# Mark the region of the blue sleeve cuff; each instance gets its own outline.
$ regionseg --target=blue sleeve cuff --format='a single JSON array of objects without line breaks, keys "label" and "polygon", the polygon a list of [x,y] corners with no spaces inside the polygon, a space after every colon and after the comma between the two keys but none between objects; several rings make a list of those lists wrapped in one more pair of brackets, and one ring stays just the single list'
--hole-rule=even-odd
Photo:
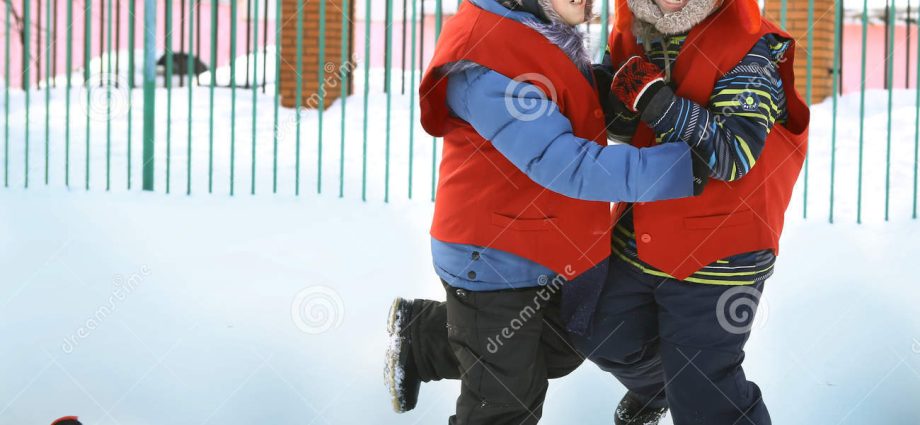
[{"label": "blue sleeve cuff", "polygon": [[638,202],[647,202],[681,198],[694,196],[692,159],[689,146],[684,143],[671,143],[648,148],[639,149],[640,155],[638,162],[640,170],[636,178],[639,189],[636,197]]}]

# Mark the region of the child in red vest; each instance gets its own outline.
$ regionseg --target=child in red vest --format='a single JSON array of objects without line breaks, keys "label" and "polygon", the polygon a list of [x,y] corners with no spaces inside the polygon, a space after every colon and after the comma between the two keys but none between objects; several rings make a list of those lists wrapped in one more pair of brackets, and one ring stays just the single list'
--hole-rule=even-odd
[{"label": "child in red vest", "polygon": [[421,121],[428,133],[445,139],[431,237],[433,263],[447,293],[446,304],[398,299],[392,306],[389,328],[394,340],[388,354],[387,379],[396,411],[413,409],[421,381],[459,377],[463,383],[451,424],[532,425],[540,420],[548,378],[566,375],[583,361],[570,345],[560,319],[560,285],[564,281],[596,299],[605,279],[610,252],[610,202],[644,202],[688,197],[701,190],[709,170],[698,160],[695,174],[690,145],[674,143],[640,149],[626,144],[607,146],[605,123],[583,37],[575,25],[583,23],[592,11],[586,0],[468,0],[445,25],[428,71],[420,83]]},{"label": "child in red vest", "polygon": [[[581,303],[568,318],[590,315],[593,321],[570,320],[565,324],[579,350],[603,369],[613,373],[629,390],[615,411],[615,424],[657,424],[670,407],[676,424],[770,424],[770,418],[757,386],[745,378],[741,365],[754,314],[765,281],[773,272],[785,210],[804,159],[809,111],[794,87],[792,37],[761,18],[754,0],[617,0],[617,26],[610,39],[606,72],[596,70],[599,87],[610,87],[610,94],[602,93],[609,136],[639,146],[689,145],[705,159],[706,171],[713,179],[699,197],[659,202],[621,202],[613,212],[616,221],[610,262],[601,294],[583,290]],[[404,314],[411,321],[395,328],[411,336],[410,350],[396,351],[413,365],[405,380],[417,395],[419,381],[459,377],[465,370],[446,341],[452,329],[444,303],[416,300]],[[566,352],[544,334],[542,347],[549,378],[567,374],[574,363],[565,364]],[[560,325],[548,320],[545,325],[554,330]],[[570,289],[592,286],[584,285],[565,285]]]},{"label": "child in red vest", "polygon": [[687,144],[699,150],[711,169],[710,182],[700,196],[682,200],[617,205],[610,271],[589,331],[572,335],[577,348],[629,389],[616,411],[615,424],[656,424],[669,408],[676,425],[703,424],[769,425],[771,421],[758,386],[747,380],[742,368],[744,350],[764,283],[773,272],[784,215],[804,159],[809,111],[794,87],[792,37],[760,17],[757,2],[749,0],[618,0],[618,21],[609,43],[609,95],[607,106],[612,131],[636,146]]}]

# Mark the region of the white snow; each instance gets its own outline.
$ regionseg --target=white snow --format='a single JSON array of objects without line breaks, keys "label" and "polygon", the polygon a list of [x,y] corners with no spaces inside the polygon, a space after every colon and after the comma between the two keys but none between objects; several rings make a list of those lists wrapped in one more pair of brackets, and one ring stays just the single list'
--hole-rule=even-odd
[{"label": "white snow", "polygon": [[[443,298],[429,255],[431,139],[415,124],[414,200],[408,200],[408,96],[394,96],[390,203],[384,204],[385,98],[375,84],[371,89],[367,202],[361,202],[361,96],[348,99],[344,199],[338,199],[339,101],[326,112],[322,195],[316,196],[317,112],[302,114],[301,196],[294,196],[294,113],[282,109],[278,195],[271,195],[272,130],[270,97],[259,97],[256,195],[251,197],[251,91],[237,91],[236,196],[229,195],[229,90],[217,90],[214,194],[207,195],[207,88],[194,88],[192,196],[186,196],[186,90],[174,89],[171,194],[165,192],[165,94],[159,89],[155,194],[140,192],[141,92],[134,93],[133,189],[126,191],[126,110],[117,107],[112,123],[112,193],[105,193],[105,99],[92,92],[90,192],[83,191],[85,150],[85,93],[75,89],[71,149],[71,189],[63,188],[63,90],[53,91],[51,107],[51,184],[44,186],[44,92],[32,93],[29,189],[24,185],[24,99],[20,92],[11,93],[10,189],[0,190],[0,359],[0,424],[44,424],[61,415],[80,415],[86,425],[223,424],[398,424],[443,423],[452,410],[459,386],[455,381],[423,385],[418,409],[404,415],[393,414],[381,377],[388,340],[385,319],[395,296]],[[900,91],[895,92],[890,223],[883,222],[886,93],[868,92],[865,140],[863,225],[855,224],[858,95],[840,100],[836,224],[827,224],[830,103],[814,106],[809,184],[809,219],[802,219],[802,184],[790,209],[778,269],[766,288],[760,323],[748,345],[747,374],[760,385],[777,424],[916,424],[920,409],[913,401],[920,392],[920,287],[911,267],[920,248],[920,225],[909,218],[912,198],[914,94]],[[623,387],[588,363],[571,376],[552,383],[545,410],[546,424],[609,424]],[[127,100],[123,92],[115,93],[120,106]]]}]

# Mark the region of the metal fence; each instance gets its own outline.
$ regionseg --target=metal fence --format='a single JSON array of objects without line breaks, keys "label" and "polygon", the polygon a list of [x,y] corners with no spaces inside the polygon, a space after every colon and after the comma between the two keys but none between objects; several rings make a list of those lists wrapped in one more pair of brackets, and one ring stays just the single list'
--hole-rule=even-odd
[{"label": "metal fence", "polygon": [[[438,140],[422,136],[417,121],[417,86],[444,21],[456,7],[454,0],[342,0],[318,2],[319,33],[315,46],[305,41],[304,7],[314,0],[249,0],[215,1],[193,0],[4,0],[2,69],[4,86],[3,186],[57,185],[88,190],[139,189],[134,179],[141,178],[140,189],[187,193],[197,192],[192,180],[198,176],[207,180],[207,193],[224,191],[216,183],[226,181],[226,193],[236,194],[239,167],[248,165],[249,192],[301,193],[301,179],[308,166],[302,162],[302,138],[314,139],[310,154],[315,156],[316,191],[323,194],[331,176],[337,196],[347,197],[346,184],[359,185],[362,200],[373,199],[370,189],[383,178],[382,201],[392,200],[391,175],[405,172],[405,196],[412,198],[420,184],[429,185],[426,198],[434,199],[437,178]],[[885,174],[884,218],[889,219],[892,181],[892,100],[900,86],[895,80],[896,57],[903,61],[904,86],[916,91],[916,109],[913,119],[912,199],[910,217],[917,218],[918,146],[920,131],[920,42],[913,57],[911,43],[917,38],[917,10],[909,4],[886,3],[886,11],[873,19],[868,0],[863,0],[860,8],[845,14],[843,4],[835,2],[832,11],[834,18],[832,81],[829,168],[817,170],[807,160],[802,180],[802,215],[807,217],[812,178],[828,173],[827,219],[833,223],[841,189],[836,187],[839,98],[845,87],[843,73],[856,72],[843,66],[851,42],[843,36],[847,25],[859,27],[859,121],[856,200],[856,222],[862,222],[863,210],[866,95],[871,72],[866,63],[882,58],[888,99],[885,165]],[[282,66],[294,66],[297,76],[305,75],[304,51],[317,51],[319,68],[334,54],[350,58],[331,73],[337,78],[336,115],[327,110],[327,89],[319,90],[316,105],[306,105],[298,95],[294,113],[280,106],[279,78]],[[600,17],[586,28],[596,39],[595,51],[603,51],[612,16],[610,0],[599,1]],[[278,46],[283,27],[296,31],[296,63],[288,63]],[[327,52],[325,35],[332,30],[345,32],[340,52]],[[884,51],[874,51],[869,42],[869,29],[881,26],[885,32]],[[798,59],[806,61],[806,98],[810,98],[815,74],[811,52]],[[327,15],[338,11],[343,17],[334,29],[327,28]],[[808,21],[815,22],[815,0],[808,0]],[[787,0],[781,0],[781,25],[787,24]],[[404,162],[390,162],[395,149],[404,150]],[[265,189],[256,182],[263,173],[272,181]],[[808,30],[808,45],[813,47],[816,34]],[[72,154],[78,143],[83,154],[79,159]],[[104,184],[94,184],[97,173],[104,175]],[[305,83],[298,77],[296,92],[301,93]],[[355,23],[346,11],[357,8]],[[294,156],[290,171],[282,163]],[[240,155],[245,153],[248,164],[238,164]],[[196,114],[207,109],[206,120]],[[382,135],[374,130],[382,122]],[[104,160],[90,160],[98,153]],[[77,169],[82,181],[74,181]],[[113,172],[116,160],[121,171]],[[374,16],[383,9],[383,19]]]}]

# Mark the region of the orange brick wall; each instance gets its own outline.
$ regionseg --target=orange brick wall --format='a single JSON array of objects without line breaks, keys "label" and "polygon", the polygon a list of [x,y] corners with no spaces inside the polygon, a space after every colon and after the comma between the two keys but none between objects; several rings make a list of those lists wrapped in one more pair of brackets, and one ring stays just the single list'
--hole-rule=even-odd
[{"label": "orange brick wall", "polygon": [[[306,108],[315,108],[319,106],[320,83],[321,79],[325,90],[325,107],[341,96],[341,83],[339,75],[341,67],[348,66],[348,61],[352,54],[354,45],[351,33],[343,35],[342,14],[346,12],[350,15],[349,19],[354,22],[354,0],[349,1],[349,11],[343,11],[343,0],[282,0],[281,59],[279,88],[281,105],[294,108],[297,97],[296,89],[297,79],[297,8],[300,3],[303,8],[302,86],[301,95],[301,105]],[[325,50],[325,63],[321,72],[319,61],[319,45],[320,1],[326,1]],[[343,36],[348,38],[350,52],[343,58],[341,54]],[[351,83],[348,91],[351,93]]]},{"label": "orange brick wall", "polygon": [[[814,0],[814,25],[808,21],[808,0],[787,0],[787,31],[796,39],[796,85],[802,96],[806,97],[806,69],[807,57],[810,49],[813,56],[812,93],[812,98],[809,103],[818,103],[832,94],[832,79],[835,30],[835,9],[833,0]],[[781,0],[766,0],[765,16],[777,25],[781,24]],[[814,46],[808,46],[808,30],[813,31],[813,38]]]}]

